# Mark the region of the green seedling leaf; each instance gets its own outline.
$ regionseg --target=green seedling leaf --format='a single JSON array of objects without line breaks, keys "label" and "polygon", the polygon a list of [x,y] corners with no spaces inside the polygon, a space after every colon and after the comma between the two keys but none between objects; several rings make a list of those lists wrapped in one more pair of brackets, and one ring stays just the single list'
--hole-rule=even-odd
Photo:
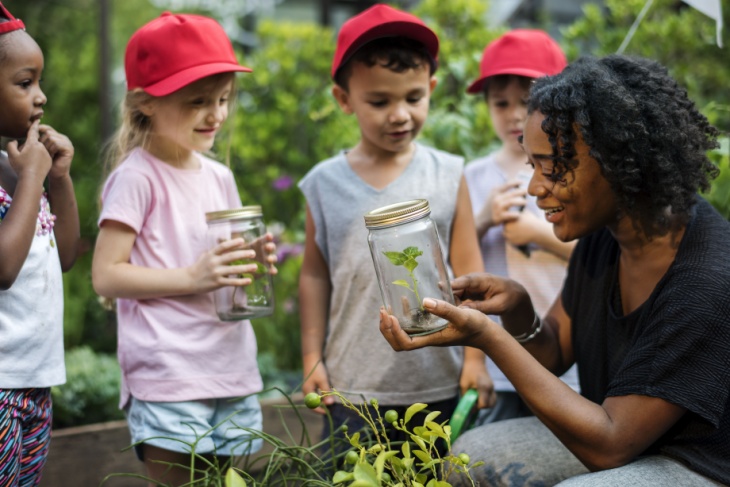
[{"label": "green seedling leaf", "polygon": [[404,248],[403,254],[404,254],[409,257],[414,258],[423,255],[423,251],[414,246],[412,246],[405,249]]},{"label": "green seedling leaf", "polygon": [[404,280],[398,280],[393,282],[393,283],[406,288],[415,294],[416,300],[419,304],[419,307],[422,311],[421,299],[418,290],[418,282],[413,272],[415,268],[419,265],[416,259],[424,253],[416,247],[412,246],[407,248],[402,252],[384,251],[383,253],[390,261],[394,266],[404,266],[408,272],[412,282],[412,287]]},{"label": "green seedling leaf", "polygon": [[411,258],[409,258],[409,259],[405,261],[403,265],[409,272],[413,272],[413,271],[418,265],[418,264],[415,259]]},{"label": "green seedling leaf", "polygon": [[382,253],[389,259],[391,263],[397,266],[401,266],[409,258],[403,252],[385,251]]},{"label": "green seedling leaf", "polygon": [[404,418],[404,424],[407,424],[413,416],[427,407],[429,405],[422,403],[415,403],[409,407],[406,411]]},{"label": "green seedling leaf", "polygon": [[225,478],[225,487],[246,487],[247,485],[245,481],[233,468],[229,468],[226,473]]},{"label": "green seedling leaf", "polygon": [[412,289],[410,285],[407,281],[403,280],[397,280],[392,282],[392,284],[393,284],[404,287],[412,291]]}]

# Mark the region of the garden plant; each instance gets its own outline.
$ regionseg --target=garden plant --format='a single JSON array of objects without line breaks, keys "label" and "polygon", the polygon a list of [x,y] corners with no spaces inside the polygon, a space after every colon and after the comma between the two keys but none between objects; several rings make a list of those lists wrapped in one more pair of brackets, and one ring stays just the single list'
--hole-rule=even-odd
[{"label": "garden plant", "polygon": [[[191,452],[189,465],[182,466],[191,469],[189,487],[275,487],[282,486],[413,487],[450,487],[449,478],[462,476],[474,485],[468,470],[483,464],[479,462],[471,463],[469,455],[449,453],[442,457],[437,446],[437,442],[443,442],[446,451],[451,453],[451,427],[447,420],[439,420],[440,411],[429,411],[420,424],[414,424],[416,415],[427,411],[428,404],[416,403],[407,409],[403,418],[399,418],[396,411],[389,410],[381,414],[377,400],[354,402],[336,390],[307,394],[304,398],[304,406],[313,409],[320,407],[322,397],[333,396],[346,407],[356,412],[367,424],[362,431],[349,431],[346,424],[340,427],[345,439],[334,434],[317,442],[310,439],[297,403],[279,389],[288,402],[282,409],[281,414],[295,414],[303,427],[301,438],[279,438],[258,430],[242,428],[254,438],[258,438],[271,447],[271,453],[261,455],[253,454],[243,458],[220,462],[215,458],[195,452],[198,442],[212,431],[215,427],[201,436],[193,443],[182,442]],[[389,427],[403,432],[411,441],[392,442],[387,438]],[[116,477],[136,478],[155,483],[151,479],[139,474],[115,473],[106,477],[102,485],[109,479]],[[346,448],[341,448],[339,442],[346,442]]]}]

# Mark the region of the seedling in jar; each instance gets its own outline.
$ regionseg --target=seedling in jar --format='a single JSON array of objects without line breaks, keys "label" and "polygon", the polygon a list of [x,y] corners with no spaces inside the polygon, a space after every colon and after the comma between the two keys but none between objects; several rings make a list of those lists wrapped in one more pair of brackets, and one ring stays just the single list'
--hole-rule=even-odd
[{"label": "seedling in jar", "polygon": [[[237,265],[256,265],[256,270],[252,273],[242,273],[237,276],[240,278],[248,278],[253,282],[257,275],[263,274],[267,272],[266,267],[261,263],[253,259],[236,259],[228,264],[232,266]],[[233,291],[231,300],[235,309],[244,309],[248,308],[244,305],[239,308],[236,303],[236,294],[240,288],[239,286],[235,286]],[[258,304],[252,302],[252,297],[248,296],[248,305]],[[262,296],[258,296],[258,300],[264,297]]]},{"label": "seedling in jar", "polygon": [[423,251],[414,246],[405,248],[402,252],[390,251],[383,251],[384,255],[388,258],[391,263],[396,266],[403,266],[407,270],[413,285],[406,280],[402,279],[391,282],[393,284],[404,287],[414,293],[419,306],[419,311],[424,311],[420,296],[418,292],[418,281],[415,276],[414,271],[419,264],[416,260],[419,256],[423,255]]}]

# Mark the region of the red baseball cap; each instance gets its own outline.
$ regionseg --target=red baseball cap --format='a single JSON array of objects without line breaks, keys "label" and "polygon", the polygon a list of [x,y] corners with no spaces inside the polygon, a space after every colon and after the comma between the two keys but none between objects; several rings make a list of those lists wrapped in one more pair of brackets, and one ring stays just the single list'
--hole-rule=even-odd
[{"label": "red baseball cap", "polygon": [[347,20],[342,26],[339,32],[331,73],[333,79],[340,67],[359,49],[367,43],[376,39],[390,37],[406,37],[422,43],[435,62],[437,58],[439,47],[439,40],[436,34],[417,17],[384,4],[376,4],[357,15]]},{"label": "red baseball cap", "polygon": [[230,40],[220,24],[211,18],[195,15],[164,12],[161,16],[144,25],[133,34],[128,43],[125,55],[125,68],[128,90],[140,88],[152,96],[166,96],[198,80],[211,75],[227,72],[252,72],[250,68],[240,65],[237,60]]},{"label": "red baseball cap", "polygon": [[558,43],[542,30],[530,29],[515,29],[498,38],[486,46],[480,65],[480,78],[473,82],[467,89],[467,93],[476,94],[482,92],[485,81],[487,77],[504,74],[516,75],[533,78],[556,74],[562,71],[567,64],[566,58]]},{"label": "red baseball cap", "polygon": [[4,34],[12,31],[25,29],[25,25],[20,19],[16,19],[7,9],[0,1],[0,11],[4,17],[9,20],[6,22],[0,23],[0,34]]}]

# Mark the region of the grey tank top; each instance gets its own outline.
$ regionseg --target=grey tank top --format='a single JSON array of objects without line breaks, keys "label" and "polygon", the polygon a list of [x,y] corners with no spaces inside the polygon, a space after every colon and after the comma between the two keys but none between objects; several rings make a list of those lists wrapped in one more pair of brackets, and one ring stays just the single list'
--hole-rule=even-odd
[{"label": "grey tank top", "polygon": [[374,267],[367,242],[368,233],[362,216],[375,208],[411,199],[424,198],[430,202],[431,216],[438,228],[440,243],[447,262],[459,185],[462,176],[464,160],[460,157],[417,144],[412,161],[400,176],[383,189],[378,190],[365,183],[349,166],[344,152],[315,166],[299,183],[309,206],[316,228],[316,242],[329,267],[332,290],[324,351],[324,359],[331,385],[354,400],[376,398],[382,405],[409,405],[415,402],[432,402],[452,398],[458,394],[459,377],[462,366],[462,351],[460,347],[428,348],[406,353],[395,353],[379,332],[379,312],[382,302]]}]

